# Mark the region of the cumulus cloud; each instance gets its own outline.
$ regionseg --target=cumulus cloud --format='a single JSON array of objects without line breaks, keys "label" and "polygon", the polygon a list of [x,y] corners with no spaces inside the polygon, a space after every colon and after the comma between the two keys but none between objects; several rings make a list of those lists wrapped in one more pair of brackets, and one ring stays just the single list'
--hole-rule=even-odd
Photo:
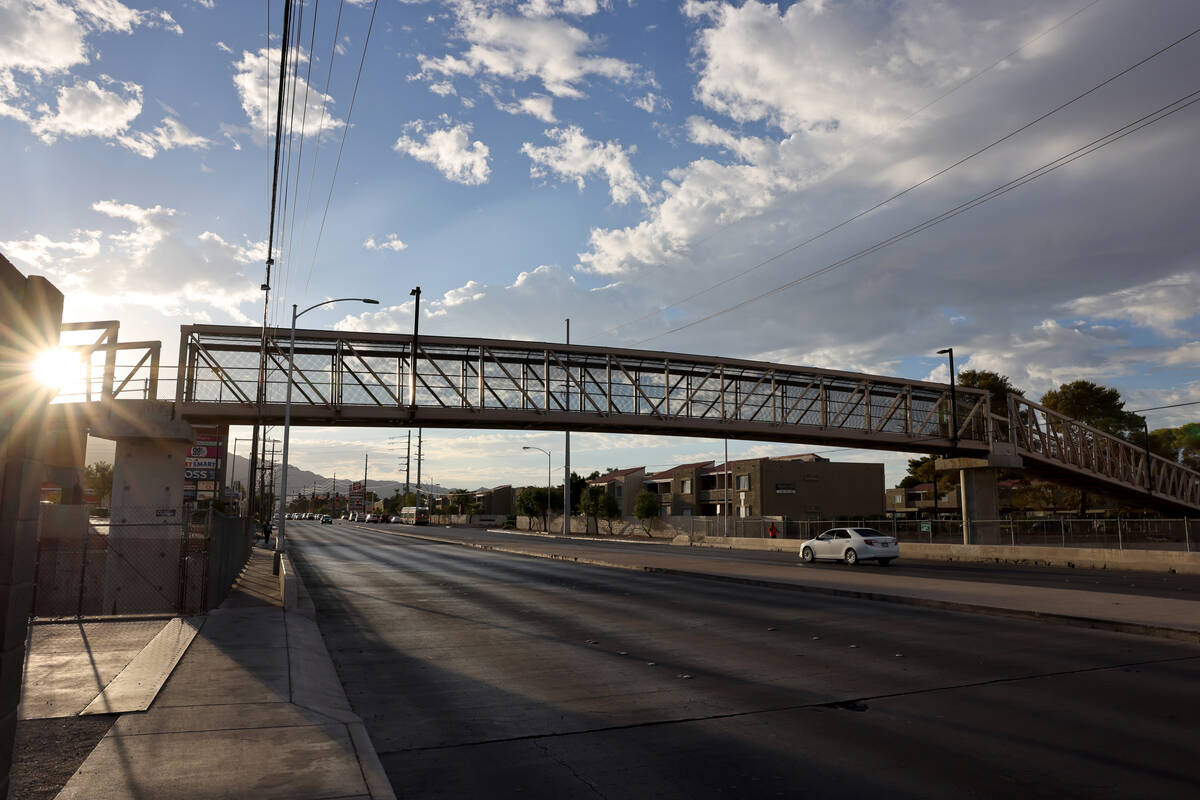
[{"label": "cumulus cloud", "polygon": [[652,201],[646,186],[647,181],[631,166],[630,155],[636,152],[636,147],[624,148],[617,142],[597,142],[587,137],[580,127],[574,125],[545,131],[545,135],[555,143],[539,147],[527,142],[522,145],[522,152],[531,159],[530,177],[543,178],[550,174],[575,182],[581,191],[585,186],[585,177],[594,174],[602,175],[608,182],[613,202],[623,204],[635,199],[646,205]]},{"label": "cumulus cloud", "polygon": [[511,103],[505,103],[496,98],[496,108],[509,114],[528,114],[543,122],[550,123],[557,122],[553,109],[553,98],[543,95],[535,95],[523,98]]},{"label": "cumulus cloud", "polygon": [[254,324],[245,307],[262,300],[257,281],[243,274],[242,265],[252,259],[262,261],[265,244],[246,241],[245,245],[232,245],[211,231],[193,239],[180,232],[178,210],[160,204],[144,206],[114,198],[95,202],[89,207],[97,227],[60,236],[40,232],[20,239],[0,242],[0,250],[18,266],[44,274],[66,291],[66,316],[86,319],[119,318],[131,337],[160,338],[170,342],[181,322],[217,318],[240,324]]},{"label": "cumulus cloud", "polygon": [[1140,326],[1151,328],[1169,336],[1187,335],[1177,326],[1182,322],[1196,318],[1200,313],[1200,273],[1194,269],[1149,282],[1129,287],[1102,295],[1089,295],[1063,303],[1062,307],[1071,314],[1106,319],[1126,320]]},{"label": "cumulus cloud", "polygon": [[430,80],[459,76],[486,76],[519,82],[539,80],[547,92],[556,97],[578,98],[584,96],[581,85],[592,76],[620,82],[630,82],[638,77],[639,71],[634,65],[616,58],[596,54],[603,44],[563,19],[549,15],[559,12],[574,14],[594,13],[601,5],[581,0],[530,2],[523,7],[527,13],[512,15],[487,3],[465,0],[455,5],[457,35],[467,46],[459,52],[435,56],[420,54],[418,59],[421,69],[416,77]]},{"label": "cumulus cloud", "polygon": [[32,121],[31,128],[45,143],[52,143],[60,136],[86,136],[91,135],[107,138],[123,133],[142,111],[142,88],[136,84],[125,83],[114,89],[103,88],[95,81],[78,81],[74,85],[61,87],[57,94],[57,103],[54,111],[44,105],[42,115]]},{"label": "cumulus cloud", "polygon": [[479,185],[486,183],[490,174],[489,149],[482,141],[470,141],[472,125],[464,123],[441,129],[431,129],[428,123],[417,121],[405,126],[405,134],[398,138],[393,149],[433,166],[449,180],[466,185]]},{"label": "cumulus cloud", "polygon": [[377,242],[373,235],[368,237],[362,244],[365,249],[374,251],[389,250],[395,252],[399,252],[408,248],[407,244],[398,238],[398,234],[390,233],[382,240]]},{"label": "cumulus cloud", "polygon": [[[278,97],[278,72],[280,60],[280,48],[261,48],[255,52],[245,51],[234,64],[233,82],[253,136],[261,142],[274,135]],[[295,73],[308,61],[308,54],[292,50],[288,68],[294,75],[296,97],[300,99],[299,107],[307,97],[307,108],[295,108],[295,119],[303,122],[303,131],[306,136],[324,135],[342,128],[346,123],[332,114],[333,97],[307,84],[303,76]]]}]

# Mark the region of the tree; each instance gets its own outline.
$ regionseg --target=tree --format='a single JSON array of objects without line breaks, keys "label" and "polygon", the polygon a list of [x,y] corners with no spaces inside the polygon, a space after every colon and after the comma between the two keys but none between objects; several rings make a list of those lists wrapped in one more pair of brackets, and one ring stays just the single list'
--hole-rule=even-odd
[{"label": "tree", "polygon": [[661,504],[658,494],[644,490],[635,497],[634,510],[634,515],[642,524],[648,536],[650,535],[654,520],[660,514]]},{"label": "tree", "polygon": [[450,501],[456,513],[461,514],[465,514],[469,512],[470,508],[474,501],[473,495],[465,489],[453,489],[450,496]]},{"label": "tree", "polygon": [[1007,397],[1011,393],[1023,396],[1025,392],[1014,387],[1008,377],[991,371],[983,370],[964,370],[959,372],[957,379],[960,386],[988,391],[990,398],[989,405],[993,415],[1008,418],[1008,404]]},{"label": "tree", "polygon": [[97,496],[102,502],[107,498],[111,499],[113,483],[113,465],[107,462],[99,461],[85,467],[84,472],[84,482]]},{"label": "tree", "polygon": [[1156,454],[1194,470],[1200,470],[1200,422],[1188,423],[1180,427],[1156,429],[1150,433],[1150,449]]},{"label": "tree", "polygon": [[600,499],[598,509],[597,516],[606,521],[609,535],[613,535],[612,522],[621,518],[621,507],[616,498],[611,494],[604,492]]},{"label": "tree", "polygon": [[1144,442],[1143,428],[1144,422],[1142,416],[1124,410],[1124,403],[1118,390],[1080,379],[1043,394],[1040,403],[1054,411],[1082,422],[1110,434],[1129,440]]},{"label": "tree", "polygon": [[581,513],[581,499],[588,487],[587,482],[588,479],[583,477],[572,471],[570,477],[572,514]]},{"label": "tree", "polygon": [[[547,493],[546,488],[526,487],[517,495],[516,504],[518,513],[528,517],[532,520],[542,518],[547,509]],[[543,530],[546,528],[543,523]]]},{"label": "tree", "polygon": [[579,509],[582,514],[593,519],[596,525],[597,533],[599,529],[598,524],[600,518],[603,499],[609,495],[604,486],[587,486],[579,498]]}]

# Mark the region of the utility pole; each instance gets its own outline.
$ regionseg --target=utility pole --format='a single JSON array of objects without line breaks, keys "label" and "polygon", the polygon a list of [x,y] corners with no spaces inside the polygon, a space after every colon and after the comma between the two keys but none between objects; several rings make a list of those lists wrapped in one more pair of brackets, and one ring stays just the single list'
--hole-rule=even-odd
[{"label": "utility pole", "polygon": [[411,429],[407,433],[405,464],[405,488],[404,493],[406,498],[410,491],[411,452]]},{"label": "utility pole", "polygon": [[422,460],[423,456],[422,451],[422,429],[418,428],[418,435],[417,460],[417,482],[416,486],[417,502],[417,506],[421,507],[421,478]]},{"label": "utility pole", "polygon": [[364,466],[363,489],[363,509],[364,513],[367,513],[366,509],[367,503],[367,481],[369,457],[369,453],[364,453]]},{"label": "utility pole", "polygon": [[[570,535],[571,487],[570,438],[570,433],[569,429],[564,432],[564,489],[563,496],[564,504],[563,533],[565,537]],[[566,410],[570,412],[570,378],[569,355],[566,380]],[[566,344],[570,345],[570,318],[565,319],[566,327]],[[546,501],[549,505],[549,496]]]}]

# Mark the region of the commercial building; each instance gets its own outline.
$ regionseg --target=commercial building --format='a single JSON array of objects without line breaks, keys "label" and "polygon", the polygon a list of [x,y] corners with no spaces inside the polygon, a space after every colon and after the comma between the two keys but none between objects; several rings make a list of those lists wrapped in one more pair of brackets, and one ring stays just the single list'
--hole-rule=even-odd
[{"label": "commercial building", "polygon": [[511,516],[516,513],[515,497],[516,493],[512,485],[502,485],[493,488],[479,490],[474,493],[474,499],[480,509],[478,513],[488,515],[500,515]]}]

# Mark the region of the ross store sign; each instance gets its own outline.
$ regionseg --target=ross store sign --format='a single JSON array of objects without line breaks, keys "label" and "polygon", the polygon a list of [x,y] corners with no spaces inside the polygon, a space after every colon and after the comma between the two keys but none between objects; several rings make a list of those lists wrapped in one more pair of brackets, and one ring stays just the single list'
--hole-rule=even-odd
[{"label": "ross store sign", "polygon": [[185,480],[215,480],[217,476],[217,470],[199,469],[185,469],[184,476]]}]

